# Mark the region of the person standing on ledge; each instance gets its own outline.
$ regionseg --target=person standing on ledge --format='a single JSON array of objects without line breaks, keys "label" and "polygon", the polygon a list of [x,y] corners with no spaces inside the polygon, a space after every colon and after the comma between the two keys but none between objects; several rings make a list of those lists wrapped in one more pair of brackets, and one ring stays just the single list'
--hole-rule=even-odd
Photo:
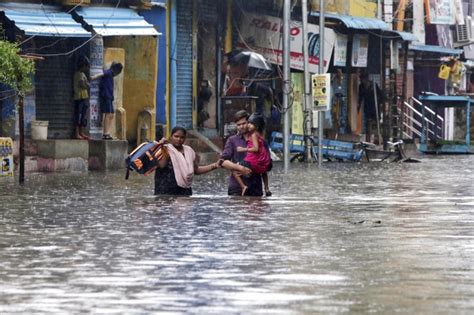
[{"label": "person standing on ledge", "polygon": [[89,89],[90,85],[86,74],[89,70],[90,65],[89,61],[86,56],[81,56],[77,64],[77,68],[73,80],[74,102],[75,107],[74,110],[74,116],[75,132],[73,138],[83,140],[89,140],[89,136],[84,133],[84,129],[87,125],[87,112],[89,108]]},{"label": "person standing on ledge", "polygon": [[113,104],[114,98],[114,77],[118,75],[122,72],[123,66],[120,62],[112,62],[110,68],[106,70],[101,74],[99,74],[91,78],[93,80],[101,78],[99,85],[99,98],[100,108],[103,115],[103,140],[113,140],[110,134],[110,131],[114,116],[114,108]]}]

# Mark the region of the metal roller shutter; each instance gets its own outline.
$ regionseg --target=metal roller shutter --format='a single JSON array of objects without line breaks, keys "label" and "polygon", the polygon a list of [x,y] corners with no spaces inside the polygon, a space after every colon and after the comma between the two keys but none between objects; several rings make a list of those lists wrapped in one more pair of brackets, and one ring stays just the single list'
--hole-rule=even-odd
[{"label": "metal roller shutter", "polygon": [[177,125],[187,128],[192,128],[192,89],[193,79],[192,58],[193,54],[192,37],[192,26],[193,16],[192,9],[193,5],[191,0],[179,0],[177,3],[177,43],[176,47],[177,53],[177,106],[176,110],[177,116]]}]

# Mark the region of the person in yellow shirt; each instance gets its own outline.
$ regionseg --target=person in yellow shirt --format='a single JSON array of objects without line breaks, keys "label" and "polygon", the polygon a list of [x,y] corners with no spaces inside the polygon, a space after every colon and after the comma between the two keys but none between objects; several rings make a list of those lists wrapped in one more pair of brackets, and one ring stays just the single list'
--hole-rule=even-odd
[{"label": "person in yellow shirt", "polygon": [[89,108],[89,89],[90,85],[86,73],[89,69],[90,65],[89,60],[83,55],[79,60],[77,64],[77,69],[74,75],[73,85],[74,91],[74,102],[75,106],[74,115],[75,132],[73,137],[76,139],[89,140],[89,136],[84,133],[84,129],[87,125],[87,112]]}]

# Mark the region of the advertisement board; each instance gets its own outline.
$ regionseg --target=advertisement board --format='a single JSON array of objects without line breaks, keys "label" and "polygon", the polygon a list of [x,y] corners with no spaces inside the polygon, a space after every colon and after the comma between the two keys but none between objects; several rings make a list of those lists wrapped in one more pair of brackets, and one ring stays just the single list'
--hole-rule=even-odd
[{"label": "advertisement board", "polygon": [[304,116],[303,107],[304,85],[304,73],[291,73],[291,79],[293,86],[293,92],[292,107],[291,105],[292,111],[292,134],[304,134]]},{"label": "advertisement board", "polygon": [[14,167],[13,158],[13,142],[11,138],[0,137],[0,176],[13,176]]},{"label": "advertisement board", "polygon": [[427,16],[427,20],[429,24],[447,24],[451,25],[455,24],[455,15],[456,17],[455,10],[456,9],[455,2],[457,1],[449,0],[425,0],[425,11]]},{"label": "advertisement board", "polygon": [[[239,39],[237,45],[239,49],[255,51],[261,54],[271,63],[282,65],[283,57],[283,38],[282,34],[283,24],[282,19],[276,17],[264,15],[259,15],[251,13],[245,13],[242,17],[240,25]],[[303,53],[302,49],[303,45],[302,41],[303,37],[302,26],[301,22],[290,21],[290,35],[291,57],[290,66],[292,69],[303,70]],[[308,24],[309,71],[317,74],[319,65],[319,52],[320,46],[319,26],[312,24]],[[329,28],[325,28],[324,53],[324,62],[325,72],[327,72],[333,49],[336,38],[335,32]]]},{"label": "advertisement board", "polygon": [[330,74],[313,74],[311,79],[312,85],[313,110],[325,111],[329,111],[331,106],[330,107],[331,83]]},{"label": "advertisement board", "polygon": [[367,67],[368,56],[369,40],[369,36],[365,34],[355,34],[353,38],[352,55],[352,66],[355,67]]},{"label": "advertisement board", "polygon": [[346,35],[341,34],[337,33],[336,36],[335,46],[334,51],[334,66],[339,66],[344,67],[346,66],[347,58],[347,50],[348,36]]}]

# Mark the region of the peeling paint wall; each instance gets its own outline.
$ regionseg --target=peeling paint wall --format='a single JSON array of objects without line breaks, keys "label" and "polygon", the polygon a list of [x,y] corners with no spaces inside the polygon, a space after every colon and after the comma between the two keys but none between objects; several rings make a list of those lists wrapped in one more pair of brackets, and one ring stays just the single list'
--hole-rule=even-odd
[{"label": "peeling paint wall", "polygon": [[[122,37],[108,37],[104,38],[104,44],[105,48],[122,48],[125,52],[125,59],[123,89],[123,106],[126,112],[127,122],[127,139],[131,142],[136,142],[137,138],[137,124],[139,113],[146,108],[151,108],[154,112],[156,109],[156,97],[157,69],[157,38],[150,36],[126,36]],[[150,127],[153,135],[155,134],[155,119],[154,117]]]}]

